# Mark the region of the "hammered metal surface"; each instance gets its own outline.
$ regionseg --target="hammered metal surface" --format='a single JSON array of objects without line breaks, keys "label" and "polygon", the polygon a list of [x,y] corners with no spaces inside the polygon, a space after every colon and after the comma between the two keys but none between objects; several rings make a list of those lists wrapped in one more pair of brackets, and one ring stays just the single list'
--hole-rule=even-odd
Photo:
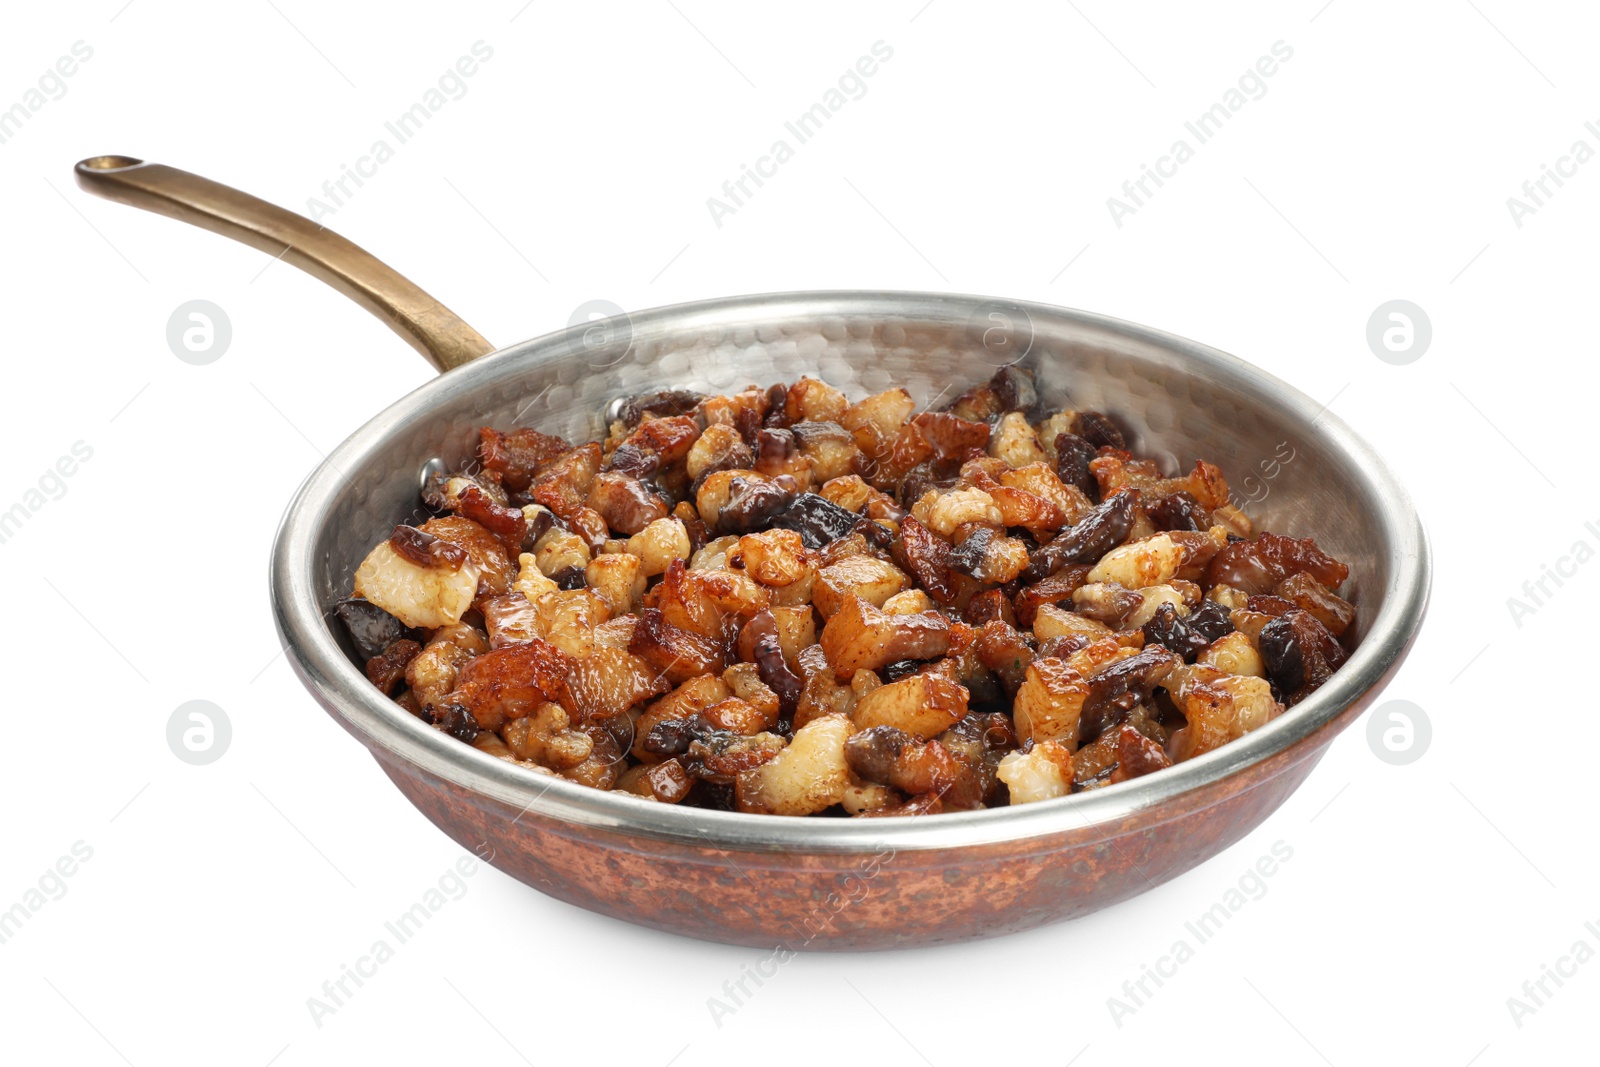
[{"label": "hammered metal surface", "polygon": [[[397,426],[379,471],[351,472],[359,488],[330,522],[328,608],[374,541],[417,509],[416,471],[434,456],[456,466],[473,456],[479,425],[528,426],[579,442],[604,435],[607,406],[616,399],[664,388],[687,388],[713,393],[816,375],[856,398],[899,384],[910,390],[920,406],[938,406],[988,378],[998,366],[973,339],[959,304],[949,322],[927,322],[871,314],[817,318],[782,314],[779,306],[759,310],[774,317],[760,326],[713,323],[691,329],[637,327],[627,342],[590,349],[571,331],[510,348],[473,365],[474,373],[494,374],[470,394],[442,407],[420,424]],[[1251,517],[1278,532],[1316,536],[1335,556],[1351,563],[1355,588],[1384,583],[1383,562],[1372,552],[1366,496],[1349,472],[1329,465],[1290,416],[1214,381],[1175,374],[1170,352],[1113,334],[1084,331],[1082,322],[1063,323],[1031,315],[1032,347],[1018,365],[1034,373],[1043,408],[1079,407],[1107,411],[1132,431],[1131,449],[1160,459],[1171,474],[1205,457],[1236,479],[1251,477],[1286,444],[1297,457],[1281,471],[1260,503],[1235,490]]]},{"label": "hammered metal surface", "polygon": [[[638,313],[603,345],[576,328],[523,343],[445,375],[397,403],[345,443],[307,483],[286,519],[274,557],[275,610],[295,667],[319,702],[369,748],[416,807],[462,844],[493,843],[498,866],[562,899],[631,921],[717,940],[770,946],[793,932],[880,843],[895,853],[803,947],[866,948],[947,941],[1010,932],[1104,907],[1185,870],[1235,841],[1275,808],[1394,671],[1421,621],[1429,575],[1425,541],[1409,500],[1360,441],[1303,395],[1223,354],[1153,331],[1064,309],[1004,302],[1006,313],[1028,330],[1022,366],[1034,372],[1043,406],[1105,409],[1134,431],[1133,446],[1178,471],[1202,457],[1265,490],[1245,510],[1278,532],[1309,534],[1350,565],[1360,610],[1357,653],[1324,690],[1259,732],[1168,772],[1046,804],[910,820],[802,820],[696,812],[639,802],[530,774],[439,736],[375,693],[335,644],[345,639],[325,616],[372,544],[417,512],[417,471],[434,457],[457,464],[471,457],[479,425],[526,425],[581,441],[601,435],[607,406],[617,398],[669,387],[722,392],[815,374],[855,397],[902,384],[924,405],[943,404],[996,369],[981,336],[993,301],[949,295],[818,293],[728,299]],[[1293,460],[1262,467],[1288,449]]]},{"label": "hammered metal surface", "polygon": [[576,828],[555,820],[521,817],[518,809],[380,756],[380,765],[412,803],[455,841],[515,878],[567,903],[634,923],[701,939],[771,949],[850,951],[932,946],[1015,933],[1088,914],[1162,884],[1231,845],[1257,826],[1300,784],[1321,755],[1322,751],[1259,780],[1259,787],[1194,798],[1193,809],[1158,821],[1131,819],[1118,824],[1081,827],[1004,846],[903,851],[882,840],[854,854],[741,853],[736,859],[717,844],[641,844],[631,834]]}]

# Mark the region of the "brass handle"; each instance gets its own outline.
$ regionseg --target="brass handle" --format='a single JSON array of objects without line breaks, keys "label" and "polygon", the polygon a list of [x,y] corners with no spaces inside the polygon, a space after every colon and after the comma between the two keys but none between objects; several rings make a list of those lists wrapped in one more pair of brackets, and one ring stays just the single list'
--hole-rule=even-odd
[{"label": "brass handle", "polygon": [[100,156],[80,161],[74,169],[81,188],[101,197],[161,214],[214,232],[276,256],[342,292],[385,322],[443,372],[493,351],[495,347],[448,308],[357,245],[306,218],[232,188],[178,169],[125,156]]}]

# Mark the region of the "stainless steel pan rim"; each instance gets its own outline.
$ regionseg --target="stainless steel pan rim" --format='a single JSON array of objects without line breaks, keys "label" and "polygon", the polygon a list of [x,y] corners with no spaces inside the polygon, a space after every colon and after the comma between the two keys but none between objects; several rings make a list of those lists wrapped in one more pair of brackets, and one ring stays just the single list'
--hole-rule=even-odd
[{"label": "stainless steel pan rim", "polygon": [[[1432,574],[1425,530],[1407,493],[1375,452],[1339,419],[1296,389],[1226,353],[1173,335],[1100,315],[1034,303],[1005,300],[1037,319],[1064,319],[1086,328],[1165,349],[1199,366],[1207,376],[1231,381],[1272,401],[1358,465],[1381,504],[1382,551],[1391,563],[1382,608],[1348,662],[1316,693],[1266,726],[1201,757],[1138,780],[1041,803],[913,819],[861,820],[763,816],[661,805],[532,773],[445,736],[410,715],[374,688],[338,645],[313,585],[317,534],[345,481],[342,471],[355,469],[399,428],[424,424],[442,401],[515,376],[580,348],[584,330],[574,327],[510,346],[432,380],[382,411],[332,452],[299,489],[282,520],[273,549],[270,579],[276,624],[292,665],[321,703],[367,740],[402,763],[532,814],[579,825],[619,828],[661,840],[736,850],[800,852],[942,849],[1020,840],[1119,821],[1217,781],[1293,746],[1327,725],[1383,678],[1409,643],[1424,615]],[[773,311],[818,317],[878,315],[961,323],[987,298],[950,294],[884,291],[816,291],[740,296],[662,307],[629,315],[636,336],[677,334],[714,326],[756,328]]]}]

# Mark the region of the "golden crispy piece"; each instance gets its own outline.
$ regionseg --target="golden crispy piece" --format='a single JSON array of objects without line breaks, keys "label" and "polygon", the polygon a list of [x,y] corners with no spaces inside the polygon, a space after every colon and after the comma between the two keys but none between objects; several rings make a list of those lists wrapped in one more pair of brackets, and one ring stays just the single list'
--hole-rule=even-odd
[{"label": "golden crispy piece", "polygon": [[708,541],[702,548],[692,554],[687,563],[687,569],[691,571],[711,570],[716,571],[728,570],[727,557],[738,545],[739,539],[737,535],[725,535]]},{"label": "golden crispy piece", "polygon": [[529,489],[531,500],[548,508],[556,515],[569,521],[579,509],[585,507],[590,486],[603,461],[602,446],[598,443],[591,443],[573,449],[557,458],[544,467]]},{"label": "golden crispy piece", "polygon": [[961,489],[977,488],[987,492],[1003,484],[997,479],[1013,470],[1005,460],[992,456],[977,456],[969,459],[961,465],[956,488]]},{"label": "golden crispy piece", "polygon": [[981,807],[984,793],[983,784],[976,767],[955,755],[938,740],[922,741],[894,727],[881,726],[857,732],[846,743],[846,759],[856,777],[890,786],[900,792],[915,796],[933,794],[939,797],[944,808],[957,810]]},{"label": "golden crispy piece", "polygon": [[819,553],[819,565],[825,567],[855,556],[877,556],[877,551],[862,532],[857,530],[827,544]]},{"label": "golden crispy piece", "polygon": [[1003,527],[984,523],[969,523],[958,527],[954,534],[954,545],[949,557],[949,566],[983,584],[1005,584],[1020,576],[1029,564],[1029,554],[1025,542],[1006,535]]},{"label": "golden crispy piece", "polygon": [[610,538],[605,519],[593,509],[583,505],[564,518],[572,529],[582,540],[592,555],[601,551]]},{"label": "golden crispy piece", "polygon": [[819,489],[819,494],[830,501],[850,511],[878,520],[898,522],[906,512],[887,494],[874,488],[858,475],[849,474],[827,480]]},{"label": "golden crispy piece", "polygon": [[1175,487],[1166,491],[1187,491],[1207,510],[1219,509],[1229,504],[1230,493],[1227,482],[1221,470],[1213,464],[1197,460],[1194,468],[1189,475],[1173,481]]},{"label": "golden crispy piece", "polygon": [[1210,561],[1228,544],[1226,533],[1221,526],[1213,526],[1204,531],[1170,531],[1166,534],[1182,551],[1177,578],[1192,582],[1205,582]]},{"label": "golden crispy piece", "polygon": [[826,383],[812,377],[802,377],[799,381],[790,386],[787,391],[783,413],[791,423],[807,420],[822,422],[837,422],[850,405],[843,392]]},{"label": "golden crispy piece", "polygon": [[718,469],[706,477],[695,495],[695,505],[702,520],[709,530],[716,530],[722,509],[727,504],[736,478],[751,483],[767,483],[773,480],[767,476],[752,469]]},{"label": "golden crispy piece", "polygon": [[1262,629],[1273,620],[1274,616],[1245,608],[1235,608],[1230,613],[1230,618],[1237,632],[1242,633],[1259,649],[1259,637]]},{"label": "golden crispy piece", "polygon": [[1067,657],[1067,664],[1086,678],[1107,667],[1136,655],[1143,645],[1142,633],[1130,640],[1119,634],[1100,639]]},{"label": "golden crispy piece", "polygon": [[502,596],[486,598],[481,604],[491,649],[529,641],[536,637],[542,637],[538,614],[534,606],[523,593],[514,591]]},{"label": "golden crispy piece", "polygon": [[736,394],[708,397],[701,406],[707,426],[721,424],[736,426],[741,412],[747,412],[753,416],[758,426],[768,410],[768,400],[766,392],[753,386]]},{"label": "golden crispy piece", "polygon": [[520,593],[531,603],[536,601],[543,595],[560,591],[560,586],[546,575],[538,566],[537,557],[532,553],[523,552],[518,555],[518,573],[512,584],[512,591]]},{"label": "golden crispy piece", "polygon": [[1148,488],[1164,481],[1159,468],[1153,461],[1135,459],[1126,451],[1106,449],[1090,461],[1089,467],[1099,486],[1102,501],[1122,488]]},{"label": "golden crispy piece", "polygon": [[762,682],[755,664],[738,662],[722,673],[722,681],[731,690],[733,695],[704,709],[703,716],[714,727],[744,736],[759,734],[772,729],[777,725],[780,715],[780,702],[776,693]]},{"label": "golden crispy piece", "polygon": [[1205,598],[1203,589],[1197,583],[1181,578],[1174,578],[1167,585],[1178,593],[1186,607],[1191,611],[1201,606]]},{"label": "golden crispy piece", "polygon": [[859,730],[880,726],[891,726],[925,740],[934,738],[964,717],[968,709],[968,690],[944,674],[930,672],[911,676],[877,687],[859,698],[852,713],[852,719]]},{"label": "golden crispy piece", "polygon": [[818,644],[818,635],[815,613],[808,603],[799,607],[774,606],[770,609],[775,621],[780,646],[785,660],[792,669],[798,669],[800,655],[807,647]]},{"label": "golden crispy piece", "polygon": [[1249,595],[1242,590],[1225,584],[1218,584],[1213,586],[1206,592],[1206,599],[1214,601],[1231,611],[1235,609],[1247,609]]},{"label": "golden crispy piece", "polygon": [[1176,762],[1181,762],[1199,756],[1264,725],[1284,710],[1272,697],[1270,683],[1264,678],[1229,675],[1202,663],[1176,669],[1165,681],[1174,702],[1186,717],[1186,725],[1173,733],[1168,748]]},{"label": "golden crispy piece", "polygon": [[650,763],[659,762],[662,757],[645,749],[644,744],[655,727],[664,722],[690,718],[730,698],[734,693],[719,676],[708,674],[687,680],[675,689],[645,707],[635,724],[635,739],[631,753],[635,758]]},{"label": "golden crispy piece", "polygon": [[645,529],[650,523],[666,517],[670,510],[664,499],[644,486],[638,478],[614,471],[596,473],[591,482],[585,504],[600,516],[606,528],[622,535],[631,536]]},{"label": "golden crispy piece", "polygon": [[421,645],[416,641],[408,639],[398,639],[387,645],[377,655],[366,659],[365,673],[369,681],[386,695],[393,696],[397,687],[404,681],[405,672],[411,661],[421,650]]},{"label": "golden crispy piece", "polygon": [[465,549],[471,564],[478,567],[478,592],[493,598],[510,589],[510,580],[518,573],[500,539],[478,524],[460,515],[442,515],[418,526],[418,530]]},{"label": "golden crispy piece", "polygon": [[[1020,470],[1011,470],[1001,458],[970,461],[962,466],[960,484],[962,488],[979,490],[988,495],[999,512],[1002,526],[1027,528],[1036,538],[1044,540],[1068,524],[1067,512],[1054,501],[1057,496],[1070,503],[1072,499],[1053,472],[1048,471],[1042,463],[1033,463]],[[1047,492],[1034,492],[1030,486],[1035,486]],[[1054,479],[1055,485],[1050,485],[1046,478]]]},{"label": "golden crispy piece", "polygon": [[638,620],[634,614],[608,620],[594,626],[591,632],[593,645],[626,650],[630,642]]},{"label": "golden crispy piece", "polygon": [[639,615],[626,650],[643,660],[671,685],[676,686],[701,675],[721,672],[725,666],[721,643],[709,637],[670,625],[659,609],[647,608]]},{"label": "golden crispy piece", "polygon": [[[914,516],[907,515],[901,525],[900,536],[892,545],[892,556],[937,603],[948,605],[957,604],[963,593],[961,583],[964,577],[951,569],[951,544],[933,532]],[[843,541],[828,547],[842,552]]]},{"label": "golden crispy piece", "polygon": [[984,522],[1004,525],[1004,516],[989,494],[979,489],[958,489],[942,493],[937,490],[929,490],[911,507],[912,514],[922,523],[941,537],[950,538],[958,526],[970,522]]},{"label": "golden crispy piece", "polygon": [[839,677],[848,677],[863,669],[873,670],[901,660],[929,660],[943,655],[950,649],[950,626],[948,620],[935,610],[913,614],[888,614],[859,597],[850,597],[841,609],[830,618],[822,630],[820,641],[828,663]]},{"label": "golden crispy piece", "polygon": [[1013,468],[1019,468],[1034,463],[1043,463],[1047,458],[1042,445],[1035,431],[1021,412],[1015,411],[1006,414],[999,420],[989,441],[988,450],[990,455],[1002,459]]},{"label": "golden crispy piece", "polygon": [[701,434],[700,424],[692,414],[660,416],[647,415],[619,446],[615,453],[610,457],[614,468],[642,475],[660,471],[684,459]]},{"label": "golden crispy piece", "polygon": [[1255,533],[1252,522],[1246,514],[1236,506],[1231,504],[1225,504],[1212,511],[1212,521],[1223,528],[1225,532],[1243,538],[1250,539]]},{"label": "golden crispy piece", "polygon": [[463,705],[482,729],[497,731],[505,721],[525,716],[538,705],[554,698],[562,687],[573,660],[554,645],[537,638],[529,642],[491,651],[472,659],[459,673],[455,688],[442,703]]},{"label": "golden crispy piece", "polygon": [[[814,614],[810,606],[790,607],[776,605],[769,609],[773,618],[781,651],[786,665],[793,671],[799,671],[801,651],[817,643],[817,634]],[[737,653],[742,660],[753,663],[756,658],[756,634],[751,623],[741,629],[737,645]]]},{"label": "golden crispy piece", "polygon": [[536,634],[576,659],[588,655],[594,646],[593,629],[609,617],[609,605],[590,589],[552,592],[541,596],[533,605]]},{"label": "golden crispy piece", "polygon": [[787,476],[802,492],[809,491],[817,479],[810,459],[800,448],[793,430],[782,428],[758,430],[753,468],[762,475],[774,480]]},{"label": "golden crispy piece", "polygon": [[849,557],[821,568],[817,575],[813,591],[813,603],[824,618],[832,618],[851,597],[860,598],[879,608],[892,596],[909,587],[911,583],[907,575],[892,564],[868,555]]},{"label": "golden crispy piece", "polygon": [[1058,454],[1054,443],[1061,433],[1074,433],[1079,413],[1071,409],[1067,409],[1049,416],[1036,425],[1035,430],[1045,454],[1046,461],[1053,470],[1057,462]]},{"label": "golden crispy piece", "polygon": [[659,803],[680,803],[687,797],[694,783],[694,779],[688,774],[680,760],[673,759],[654,766],[642,766],[634,769],[643,771],[651,794]]},{"label": "golden crispy piece", "polygon": [[1008,697],[1013,697],[1025,679],[1027,667],[1031,664],[1037,652],[1019,631],[1004,621],[996,619],[986,622],[978,630],[970,648],[970,656],[990,672]]},{"label": "golden crispy piece", "polygon": [[915,408],[915,401],[904,388],[893,388],[866,398],[847,408],[834,420],[854,434],[863,451],[870,455],[876,455],[878,450],[863,442],[863,438],[872,445],[884,444],[891,441],[911,416]]},{"label": "golden crispy piece", "polygon": [[1057,657],[1036,658],[1027,668],[1024,680],[1017,692],[1013,707],[1013,718],[1018,738],[1059,742],[1069,753],[1077,749],[1080,720],[1084,703],[1090,692],[1084,674]]},{"label": "golden crispy piece", "polygon": [[890,491],[899,486],[910,472],[933,455],[933,448],[916,425],[904,425],[897,431],[880,456],[870,462],[864,461],[862,472],[875,487]]},{"label": "golden crispy piece", "polygon": [[[651,771],[668,764],[651,766],[639,764],[635,764],[622,771],[613,789],[616,793],[629,795],[643,801],[652,802],[656,801],[649,777]],[[666,762],[678,766],[675,759]],[[614,432],[618,424],[613,423]]]},{"label": "golden crispy piece", "polygon": [[1052,501],[1045,497],[1025,489],[998,484],[987,490],[1002,517],[1003,526],[1025,528],[1037,538],[1041,538],[1069,525],[1065,513]]},{"label": "golden crispy piece", "polygon": [[560,777],[594,788],[609,790],[615,786],[626,765],[626,758],[621,747],[612,735],[600,727],[590,727],[587,731],[595,745],[586,759],[574,767],[557,772]]},{"label": "golden crispy piece", "polygon": [[1047,603],[1039,606],[1035,615],[1032,631],[1035,637],[1041,641],[1053,638],[1080,636],[1087,638],[1092,642],[1111,634],[1110,628],[1103,623],[1052,604]]},{"label": "golden crispy piece", "polygon": [[1301,572],[1290,576],[1279,583],[1275,591],[1276,595],[1309,612],[1336,637],[1341,636],[1353,621],[1355,612],[1354,606],[1331,591],[1309,573]]},{"label": "golden crispy piece", "polygon": [[568,518],[573,511],[583,506],[593,478],[600,470],[603,460],[603,449],[599,443],[593,442],[572,449],[556,458],[543,467],[529,489],[529,495],[535,503],[543,504],[559,517]]},{"label": "golden crispy piece", "polygon": [[[1132,777],[1141,777],[1172,765],[1173,761],[1159,743],[1141,733],[1128,722],[1114,728],[1117,739],[1117,769],[1110,774],[1110,782],[1125,782]],[[1112,729],[1107,729],[1106,733],[1112,733]]]},{"label": "golden crispy piece", "polygon": [[815,563],[808,559],[805,570],[799,579],[787,585],[776,587],[761,587],[767,590],[772,607],[801,608],[809,610],[813,597],[818,569]]},{"label": "golden crispy piece", "polygon": [[899,803],[900,799],[899,794],[889,787],[875,782],[868,782],[853,776],[845,791],[840,803],[851,817],[867,813],[883,811]]},{"label": "golden crispy piece", "polygon": [[1113,582],[1091,582],[1073,589],[1071,600],[1075,612],[1103,623],[1114,629],[1124,629],[1128,627],[1126,620],[1142,605],[1143,600],[1139,593]]},{"label": "golden crispy piece", "polygon": [[996,775],[1009,787],[1009,803],[1014,805],[1037,802],[1069,795],[1074,778],[1074,769],[1071,750],[1064,745],[1053,741],[1044,741],[1035,744],[1028,752],[1015,751],[1007,754],[1000,762]]},{"label": "golden crispy piece", "polygon": [[1013,601],[1019,626],[1032,627],[1037,613],[1044,604],[1058,604],[1063,601],[1072,601],[1077,590],[1082,587],[1090,567],[1085,564],[1074,564],[1063,567],[1048,577],[1022,588]]},{"label": "golden crispy piece", "polygon": [[702,714],[706,721],[715,728],[742,736],[752,736],[756,735],[773,736],[765,733],[777,725],[778,718],[775,710],[770,714],[738,697],[731,697],[706,709]]},{"label": "golden crispy piece", "polygon": [[659,608],[666,620],[673,625],[707,637],[720,638],[726,628],[740,626],[751,617],[770,606],[770,597],[766,590],[744,575],[729,571],[689,570],[675,560],[657,585],[648,591],[644,599],[646,606]]},{"label": "golden crispy piece", "polygon": [[732,424],[713,424],[708,426],[689,451],[686,460],[686,470],[690,480],[699,480],[706,472],[733,469],[746,469],[752,466],[756,457]]},{"label": "golden crispy piece", "polygon": [[465,624],[457,623],[439,627],[420,653],[411,660],[406,669],[406,682],[420,707],[429,709],[440,704],[455,686],[460,669],[475,657],[490,651],[488,642],[480,631]]},{"label": "golden crispy piece", "polygon": [[990,441],[992,428],[985,422],[969,420],[947,412],[922,412],[911,420],[931,446],[937,459],[963,461],[975,452],[981,453]]},{"label": "golden crispy piece", "polygon": [[777,693],[762,680],[758,666],[754,663],[740,662],[732,665],[722,672],[722,679],[729,687],[735,697],[745,702],[776,723],[780,708],[780,701]]},{"label": "golden crispy piece", "polygon": [[472,747],[494,757],[516,763],[521,763],[511,749],[497,734],[487,731],[479,731],[471,743]]},{"label": "golden crispy piece", "polygon": [[1214,667],[1229,674],[1253,677],[1265,677],[1265,668],[1260,655],[1248,636],[1238,631],[1233,631],[1218,639],[1198,654],[1196,662]]},{"label": "golden crispy piece", "polygon": [[1109,784],[1104,774],[1118,762],[1118,728],[1112,727],[1102,732],[1100,736],[1090,743],[1080,746],[1072,756],[1075,782],[1082,788],[1094,788],[1098,784]]},{"label": "golden crispy piece", "polygon": [[1172,604],[1179,617],[1186,616],[1191,608],[1187,599],[1179,589],[1169,583],[1142,588],[1135,591],[1142,599],[1141,604],[1123,621],[1122,627],[1131,629],[1143,627],[1163,604]]},{"label": "golden crispy piece", "polygon": [[727,555],[727,565],[730,570],[741,571],[760,584],[770,587],[788,586],[804,577],[814,562],[814,554],[805,548],[800,533],[788,529],[777,528],[740,537],[736,546]]},{"label": "golden crispy piece", "polygon": [[879,675],[873,670],[866,668],[859,668],[851,675],[849,683],[858,703],[861,698],[884,685]]},{"label": "golden crispy piece", "polygon": [[1164,584],[1176,576],[1184,554],[1168,535],[1163,533],[1113,549],[1101,558],[1086,577],[1089,583],[1115,583],[1129,590]]},{"label": "golden crispy piece", "polygon": [[646,585],[639,557],[623,552],[602,554],[588,563],[585,569],[585,583],[609,605],[610,615],[616,617],[637,611]]},{"label": "golden crispy piece", "polygon": [[751,734],[717,735],[693,739],[681,759],[691,777],[719,785],[733,785],[738,775],[768,763],[784,751],[787,743],[783,736],[766,732],[756,732]]},{"label": "golden crispy piece", "polygon": [[519,492],[527,490],[536,472],[554,459],[571,450],[570,444],[561,438],[543,434],[530,428],[522,428],[503,433],[485,426],[480,432],[481,441],[479,452],[484,468],[498,478],[506,488]]},{"label": "golden crispy piece", "polygon": [[501,735],[513,754],[519,759],[530,761],[554,770],[567,770],[587,760],[594,749],[594,741],[588,734],[570,728],[570,719],[565,709],[552,701],[538,704],[527,716],[511,720],[502,727]]},{"label": "golden crispy piece", "polygon": [[852,434],[834,421],[806,421],[796,422],[789,429],[795,440],[801,456],[806,462],[813,481],[818,484],[850,474],[861,459],[861,452]]},{"label": "golden crispy piece", "polygon": [[881,608],[886,614],[897,615],[918,614],[934,610],[934,605],[931,599],[923,590],[914,588],[905,590],[890,597]]},{"label": "golden crispy piece", "polygon": [[[851,715],[858,699],[856,691],[849,683],[842,684],[837,681],[833,671],[825,666],[821,669],[805,673],[805,683],[792,723],[797,729],[816,719],[831,715]],[[820,646],[813,647],[820,650]]]},{"label": "golden crispy piece", "polygon": [[626,652],[604,647],[597,647],[582,659],[571,663],[553,696],[579,724],[599,722],[623,713],[651,697],[667,691],[670,687],[645,660]]},{"label": "golden crispy piece", "polygon": [[737,810],[754,813],[789,815],[814,814],[842,801],[851,779],[844,752],[845,743],[854,731],[849,719],[837,714],[814,720],[797,730],[792,741],[777,757],[757,768],[740,773],[734,782]]},{"label": "golden crispy piece", "polygon": [[552,528],[534,544],[534,558],[538,570],[548,577],[564,574],[575,569],[582,570],[587,566],[591,554],[587,542],[579,535],[557,528]]},{"label": "golden crispy piece", "polygon": [[641,574],[647,579],[664,573],[673,560],[689,560],[691,553],[691,543],[685,524],[676,517],[666,517],[654,521],[627,540],[625,550],[641,560]]}]

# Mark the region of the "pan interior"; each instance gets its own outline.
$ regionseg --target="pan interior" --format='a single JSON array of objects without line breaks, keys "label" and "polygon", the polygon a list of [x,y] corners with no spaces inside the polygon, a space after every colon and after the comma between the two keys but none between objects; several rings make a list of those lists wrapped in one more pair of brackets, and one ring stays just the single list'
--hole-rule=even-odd
[{"label": "pan interior", "polygon": [[[398,523],[421,520],[417,473],[430,460],[457,466],[474,456],[479,426],[529,426],[579,443],[604,436],[608,408],[620,398],[669,388],[721,393],[814,375],[843,390],[852,400],[894,386],[905,387],[922,407],[940,407],[1011,361],[1033,373],[1042,412],[1068,407],[1108,412],[1130,433],[1130,449],[1177,473],[1202,458],[1223,468],[1238,503],[1262,529],[1315,539],[1352,569],[1344,594],[1358,603],[1357,656],[1324,690],[1266,728],[1189,764],[1111,791],[1135,806],[1235,769],[1309,734],[1376,681],[1408,641],[1421,616],[1428,581],[1425,543],[1408,499],[1373,453],[1321,405],[1237,359],[1179,338],[1098,316],[1041,305],[939,294],[846,292],[740,297],[642,312],[524,342],[444,375],[393,405],[341,446],[308,481],[286,519],[275,557],[274,587],[280,626],[317,697],[388,747],[457,745],[450,762],[492,761],[427,729],[369,688],[351,657],[347,638],[330,614],[366,553]],[[955,814],[924,822],[971,819]]]}]

